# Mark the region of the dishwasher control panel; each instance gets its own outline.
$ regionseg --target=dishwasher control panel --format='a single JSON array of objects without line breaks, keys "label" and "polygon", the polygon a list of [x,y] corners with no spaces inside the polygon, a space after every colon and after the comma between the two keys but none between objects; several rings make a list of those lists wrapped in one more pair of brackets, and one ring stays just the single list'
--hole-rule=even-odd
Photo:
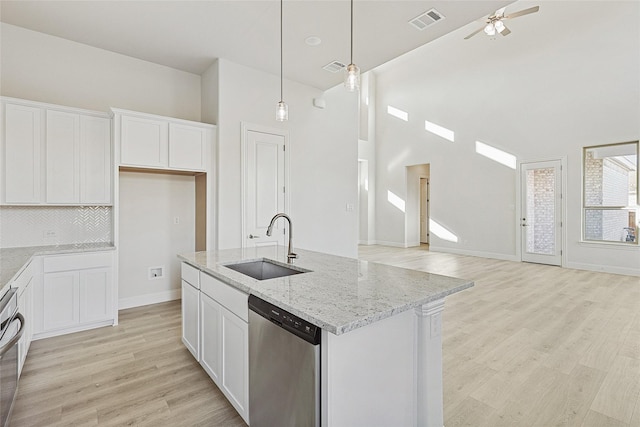
[{"label": "dishwasher control panel", "polygon": [[312,344],[316,345],[320,343],[320,334],[321,328],[303,319],[253,295],[249,295],[249,309],[257,313],[286,330]]}]

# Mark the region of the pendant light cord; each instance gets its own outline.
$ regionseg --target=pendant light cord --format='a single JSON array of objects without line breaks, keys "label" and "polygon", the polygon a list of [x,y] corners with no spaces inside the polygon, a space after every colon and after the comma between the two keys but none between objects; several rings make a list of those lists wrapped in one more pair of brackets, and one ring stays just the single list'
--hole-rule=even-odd
[{"label": "pendant light cord", "polygon": [[351,33],[350,60],[350,64],[353,64],[353,0],[351,0]]},{"label": "pendant light cord", "polygon": [[281,82],[280,86],[281,102],[283,101],[283,0],[281,0],[280,3],[280,59],[280,78]]}]

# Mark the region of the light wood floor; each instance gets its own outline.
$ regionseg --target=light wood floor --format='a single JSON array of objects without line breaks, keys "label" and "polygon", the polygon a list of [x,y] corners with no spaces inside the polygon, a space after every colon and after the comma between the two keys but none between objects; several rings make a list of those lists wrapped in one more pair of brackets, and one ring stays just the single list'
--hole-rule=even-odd
[{"label": "light wood floor", "polygon": [[181,311],[180,301],[166,303],[120,311],[120,324],[115,327],[108,327],[33,342],[22,374],[11,423],[11,427],[60,426],[230,426],[247,426],[181,342]]},{"label": "light wood floor", "polygon": [[[640,278],[566,269],[554,267],[429,252],[423,249],[401,249],[378,246],[362,246],[359,255],[363,259],[475,280],[475,287],[447,298],[444,313],[443,338],[445,426],[499,427],[504,426],[553,426],[640,427]],[[180,342],[180,303],[174,302],[121,311],[119,326],[33,342],[23,374],[11,426],[124,425],[159,426],[245,426],[243,422],[216,387]]]},{"label": "light wood floor", "polygon": [[446,298],[443,320],[443,343],[445,427],[468,426],[481,427],[550,426],[640,427],[640,278],[567,269],[556,267],[429,252],[421,248],[401,249],[378,246],[360,246],[360,258],[403,267],[475,280],[475,287]]}]

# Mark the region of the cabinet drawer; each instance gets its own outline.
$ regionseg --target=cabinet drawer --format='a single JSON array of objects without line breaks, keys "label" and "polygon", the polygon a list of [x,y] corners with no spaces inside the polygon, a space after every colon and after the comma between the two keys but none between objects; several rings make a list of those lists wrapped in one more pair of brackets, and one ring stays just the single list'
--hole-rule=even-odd
[{"label": "cabinet drawer", "polygon": [[73,270],[87,269],[91,268],[108,267],[112,266],[112,252],[109,251],[105,252],[77,255],[79,254],[53,256],[48,256],[43,259],[43,269],[44,273]]},{"label": "cabinet drawer", "polygon": [[182,279],[190,284],[194,287],[198,289],[200,288],[199,274],[199,270],[186,263],[183,262],[181,266],[181,275]]},{"label": "cabinet drawer", "polygon": [[206,274],[201,273],[200,280],[201,291],[213,299],[246,322],[248,322],[248,295]]}]

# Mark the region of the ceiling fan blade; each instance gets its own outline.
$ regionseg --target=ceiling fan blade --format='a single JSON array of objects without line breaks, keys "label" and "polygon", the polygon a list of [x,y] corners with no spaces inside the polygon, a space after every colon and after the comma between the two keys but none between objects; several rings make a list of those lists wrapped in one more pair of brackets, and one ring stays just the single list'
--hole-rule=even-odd
[{"label": "ceiling fan blade", "polygon": [[503,8],[496,10],[494,14],[493,15],[494,17],[499,18],[504,16],[504,12],[506,8],[507,7],[503,7]]},{"label": "ceiling fan blade", "polygon": [[480,32],[485,28],[483,27],[482,27],[477,30],[473,32],[464,38],[464,40],[470,39],[472,37]]},{"label": "ceiling fan blade", "polygon": [[539,10],[539,6],[535,6],[530,8],[515,12],[511,14],[504,16],[505,19],[511,19],[525,15],[538,12]]},{"label": "ceiling fan blade", "polygon": [[503,30],[499,33],[503,36],[506,36],[510,34],[512,32],[505,26]]}]

